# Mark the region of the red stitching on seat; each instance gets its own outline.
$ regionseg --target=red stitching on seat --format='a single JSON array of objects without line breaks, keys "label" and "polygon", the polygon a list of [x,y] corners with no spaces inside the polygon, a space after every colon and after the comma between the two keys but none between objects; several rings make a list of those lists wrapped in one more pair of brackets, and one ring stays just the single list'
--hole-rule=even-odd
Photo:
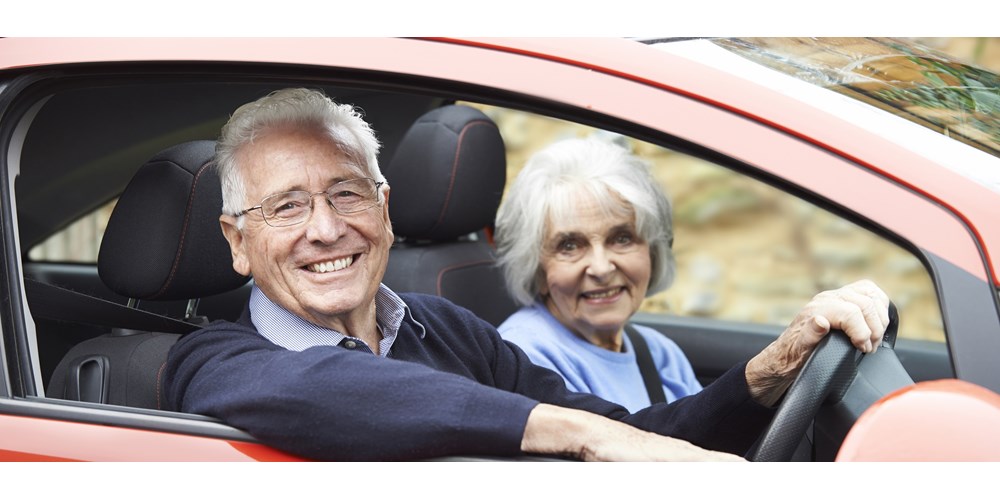
[{"label": "red stitching on seat", "polygon": [[488,120],[476,120],[470,122],[463,127],[459,135],[458,144],[456,148],[449,184],[446,197],[437,221],[430,231],[432,231],[441,225],[450,203],[450,199],[454,189],[457,167],[459,163],[459,158],[462,148],[462,144],[465,135],[471,126],[478,125],[486,125],[496,127],[496,124]]},{"label": "red stitching on seat", "polygon": [[156,381],[156,405],[157,409],[162,409],[161,398],[161,390],[160,392],[161,384],[161,377],[166,365],[166,361],[163,361],[160,366],[157,372]]},{"label": "red stitching on seat", "polygon": [[196,190],[198,182],[203,173],[207,171],[212,162],[210,160],[201,166],[198,171],[192,184],[183,222],[179,245],[168,277],[163,286],[154,294],[146,298],[151,299],[156,298],[163,294],[169,287],[178,268],[186,238],[186,234],[189,228],[189,224]]},{"label": "red stitching on seat", "polygon": [[492,260],[479,260],[450,266],[442,269],[439,271],[437,281],[437,296],[443,296],[442,285],[443,275],[446,273],[456,269],[475,266],[485,264],[489,264],[491,265],[495,262]]}]

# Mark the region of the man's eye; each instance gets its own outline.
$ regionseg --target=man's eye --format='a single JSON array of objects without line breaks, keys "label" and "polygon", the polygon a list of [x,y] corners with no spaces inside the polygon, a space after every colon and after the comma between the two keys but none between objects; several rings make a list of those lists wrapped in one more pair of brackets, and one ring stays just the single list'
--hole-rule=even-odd
[{"label": "man's eye", "polygon": [[273,211],[274,215],[282,215],[292,213],[302,209],[305,205],[300,201],[290,200],[286,200],[275,205]]},{"label": "man's eye", "polygon": [[349,190],[341,190],[333,193],[333,197],[338,198],[354,198],[362,196],[357,192]]}]

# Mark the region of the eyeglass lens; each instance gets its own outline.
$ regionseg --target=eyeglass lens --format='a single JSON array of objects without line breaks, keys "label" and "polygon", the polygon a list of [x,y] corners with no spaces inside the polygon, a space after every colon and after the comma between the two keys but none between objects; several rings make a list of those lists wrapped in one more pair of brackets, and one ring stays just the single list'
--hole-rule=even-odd
[{"label": "eyeglass lens", "polygon": [[347,214],[365,210],[375,205],[377,201],[376,184],[372,179],[364,178],[340,182],[328,188],[325,192],[311,193],[304,191],[293,191],[274,194],[261,201],[261,209],[266,223],[275,226],[286,226],[296,224],[305,220],[310,216],[313,207],[312,202],[313,197],[317,195],[324,195],[328,202],[338,213]]}]

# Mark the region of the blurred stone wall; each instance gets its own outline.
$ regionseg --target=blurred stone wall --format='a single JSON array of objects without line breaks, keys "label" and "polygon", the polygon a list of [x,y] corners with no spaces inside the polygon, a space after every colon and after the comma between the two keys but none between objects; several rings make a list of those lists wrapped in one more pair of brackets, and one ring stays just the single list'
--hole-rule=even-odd
[{"label": "blurred stone wall", "polygon": [[960,59],[964,62],[983,67],[996,73],[1000,73],[1000,38],[944,37],[915,37],[910,39],[929,48],[940,51]]},{"label": "blurred stone wall", "polygon": [[[852,223],[761,182],[712,163],[643,142],[617,137],[626,141],[633,151],[651,163],[654,176],[659,180],[673,203],[677,276],[671,288],[645,300],[641,311],[787,326],[797,311],[816,293],[864,278],[875,280],[887,291],[905,319],[899,334],[904,337],[931,340],[944,340],[940,309],[928,272],[913,254]],[[556,140],[608,133],[572,123],[505,109],[474,105],[485,111],[499,125],[508,149],[508,181],[513,179],[533,152]]]}]

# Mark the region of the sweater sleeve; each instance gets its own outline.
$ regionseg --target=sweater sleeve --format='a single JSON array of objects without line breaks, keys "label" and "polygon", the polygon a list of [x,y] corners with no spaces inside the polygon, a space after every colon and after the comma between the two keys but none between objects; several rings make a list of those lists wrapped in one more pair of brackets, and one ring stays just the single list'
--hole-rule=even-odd
[{"label": "sweater sleeve", "polygon": [[669,404],[656,404],[631,415],[624,407],[587,393],[575,392],[568,390],[562,376],[551,370],[534,364],[517,345],[502,340],[494,328],[482,320],[474,319],[468,323],[478,325],[479,337],[491,343],[490,351],[494,359],[494,383],[496,387],[519,393],[544,403],[588,411],[630,424],[645,430],[686,440],[702,447],[742,455],[746,453],[773,416],[773,411],[754,402],[750,396],[745,377],[745,362],[735,366],[718,379],[696,394],[681,398]]},{"label": "sweater sleeve", "polygon": [[266,444],[308,458],[327,460],[408,460],[454,455],[514,456],[518,454],[529,412],[540,402],[592,412],[654,432],[684,439],[703,447],[743,454],[772,415],[749,398],[742,366],[736,367],[698,394],[629,414],[625,408],[589,394],[568,391],[561,375],[532,363],[520,348],[502,340],[495,328],[464,310],[435,300],[408,298],[417,321],[427,328],[425,338],[409,335],[398,338],[391,354],[402,359],[381,358],[368,353],[321,345],[297,353],[274,345],[245,325],[219,322],[183,338],[170,351],[164,374],[165,396],[170,409],[212,416],[244,430]]},{"label": "sweater sleeve", "polygon": [[700,392],[679,399],[669,404],[660,403],[631,414],[623,407],[609,402],[591,394],[569,391],[559,374],[530,362],[527,356],[516,345],[506,344],[500,356],[502,366],[519,367],[516,376],[506,380],[514,384],[507,388],[545,403],[588,411],[621,421],[645,430],[686,440],[704,448],[745,455],[774,415],[773,411],[751,400],[745,377],[745,363],[735,366]]},{"label": "sweater sleeve", "polygon": [[164,376],[167,400],[173,410],[209,415],[245,430],[265,444],[308,458],[324,460],[407,460],[450,455],[481,455],[508,456],[518,454],[528,414],[538,402],[522,395],[479,384],[469,378],[436,370],[418,363],[383,358],[330,346],[318,346],[298,353],[275,346],[249,328],[231,323],[218,323],[182,338],[171,351]]}]

